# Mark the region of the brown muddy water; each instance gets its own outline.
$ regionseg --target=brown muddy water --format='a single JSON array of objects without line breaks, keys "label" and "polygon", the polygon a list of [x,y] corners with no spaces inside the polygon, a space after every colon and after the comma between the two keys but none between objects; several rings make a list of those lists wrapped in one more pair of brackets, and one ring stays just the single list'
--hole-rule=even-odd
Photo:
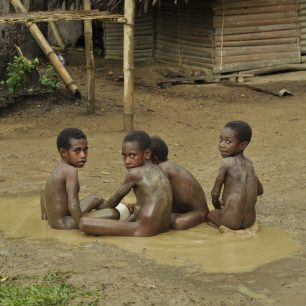
[{"label": "brown muddy water", "polygon": [[38,240],[55,239],[63,243],[74,245],[83,245],[90,248],[92,243],[101,242],[115,245],[126,250],[140,254],[163,264],[181,266],[189,266],[200,265],[206,272],[217,273],[236,273],[252,271],[259,266],[268,263],[284,258],[291,257],[298,251],[298,246],[292,234],[277,228],[270,228],[263,225],[258,233],[250,234],[235,234],[231,233],[221,234],[204,223],[192,229],[183,231],[172,231],[153,237],[138,238],[120,237],[99,237],[87,236],[77,230],[64,231],[51,229],[46,222],[40,220],[39,196],[32,197],[0,198],[0,230],[6,238],[23,238]]}]

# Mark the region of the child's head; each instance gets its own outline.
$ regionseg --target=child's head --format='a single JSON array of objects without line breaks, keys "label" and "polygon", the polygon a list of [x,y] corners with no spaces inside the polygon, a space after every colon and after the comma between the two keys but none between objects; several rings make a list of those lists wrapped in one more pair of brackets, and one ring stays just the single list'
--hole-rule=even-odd
[{"label": "child's head", "polygon": [[151,155],[151,159],[153,163],[158,164],[160,163],[168,160],[168,147],[167,145],[160,137],[156,136],[152,136],[151,139],[151,148],[152,152]]},{"label": "child's head", "polygon": [[125,167],[129,169],[141,166],[148,160],[150,160],[151,154],[151,141],[150,137],[146,132],[142,131],[134,131],[127,134],[123,140],[122,147],[122,155]]},{"label": "child's head", "polygon": [[66,128],[59,133],[57,137],[57,147],[60,154],[63,160],[64,160],[69,164],[75,167],[79,168],[84,166],[87,160],[88,148],[86,135],[79,129],[75,128]]},{"label": "child's head", "polygon": [[224,127],[221,133],[219,143],[219,149],[222,157],[228,157],[237,155],[243,152],[249,143],[251,139],[252,135],[252,130],[250,126],[247,122],[241,121],[229,121]]}]

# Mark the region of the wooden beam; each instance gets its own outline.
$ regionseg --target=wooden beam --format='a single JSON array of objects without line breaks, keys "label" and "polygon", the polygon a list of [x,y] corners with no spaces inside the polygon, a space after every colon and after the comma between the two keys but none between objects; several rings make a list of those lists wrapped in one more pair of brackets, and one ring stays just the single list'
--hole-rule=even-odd
[{"label": "wooden beam", "polygon": [[[87,114],[94,114],[95,112],[95,79],[94,58],[93,51],[92,28],[92,21],[90,20],[84,20],[84,28],[85,46],[86,60],[87,82]],[[85,10],[90,10],[91,6],[90,0],[83,0],[83,6]]]},{"label": "wooden beam", "polygon": [[135,9],[135,0],[125,0],[124,12],[125,14],[126,22],[124,25],[124,56],[123,60],[124,82],[124,87],[123,102],[124,106],[123,119],[123,128],[125,132],[133,131],[134,105],[134,31]]},{"label": "wooden beam", "polygon": [[18,12],[17,14],[8,14],[4,16],[0,16],[0,23],[11,23],[42,22],[46,22],[62,20],[87,20],[100,19],[122,23],[126,22],[123,15],[115,14],[105,11],[93,10],[88,10],[66,11],[59,10],[57,11],[44,11],[26,12],[22,13]]}]

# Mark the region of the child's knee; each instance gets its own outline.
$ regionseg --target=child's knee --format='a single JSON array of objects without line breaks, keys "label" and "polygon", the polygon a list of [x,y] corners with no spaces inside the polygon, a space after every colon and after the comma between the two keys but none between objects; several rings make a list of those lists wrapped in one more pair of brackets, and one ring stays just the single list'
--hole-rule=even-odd
[{"label": "child's knee", "polygon": [[86,231],[87,227],[89,224],[89,222],[87,221],[91,220],[87,217],[82,217],[79,222],[79,229],[82,231]]}]

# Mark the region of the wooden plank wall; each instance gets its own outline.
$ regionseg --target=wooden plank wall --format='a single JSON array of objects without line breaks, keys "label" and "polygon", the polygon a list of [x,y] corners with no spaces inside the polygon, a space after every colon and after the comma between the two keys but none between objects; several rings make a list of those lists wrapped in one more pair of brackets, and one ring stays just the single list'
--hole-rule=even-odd
[{"label": "wooden plank wall", "polygon": [[230,72],[277,65],[300,62],[300,53],[298,23],[298,0],[217,0],[216,4],[214,8],[215,14],[214,20],[215,38],[214,45],[215,61],[214,72]]},{"label": "wooden plank wall", "polygon": [[213,65],[212,32],[212,24],[213,20],[211,0],[198,0],[188,1],[187,5],[184,1],[178,1],[176,6],[172,0],[162,0],[160,8],[156,10],[156,34],[155,57],[156,61],[177,64],[184,66],[195,67],[199,69],[212,69]]},{"label": "wooden plank wall", "polygon": [[302,57],[302,62],[306,62],[306,0],[299,0],[299,12],[300,38],[301,53]]},{"label": "wooden plank wall", "polygon": [[[136,62],[144,61],[149,62],[153,61],[153,16],[152,9],[145,14],[136,13],[135,20],[135,33],[134,37],[135,41],[135,46],[134,57]],[[123,59],[123,25],[118,23],[104,21],[104,34],[105,56],[106,59]]]}]

